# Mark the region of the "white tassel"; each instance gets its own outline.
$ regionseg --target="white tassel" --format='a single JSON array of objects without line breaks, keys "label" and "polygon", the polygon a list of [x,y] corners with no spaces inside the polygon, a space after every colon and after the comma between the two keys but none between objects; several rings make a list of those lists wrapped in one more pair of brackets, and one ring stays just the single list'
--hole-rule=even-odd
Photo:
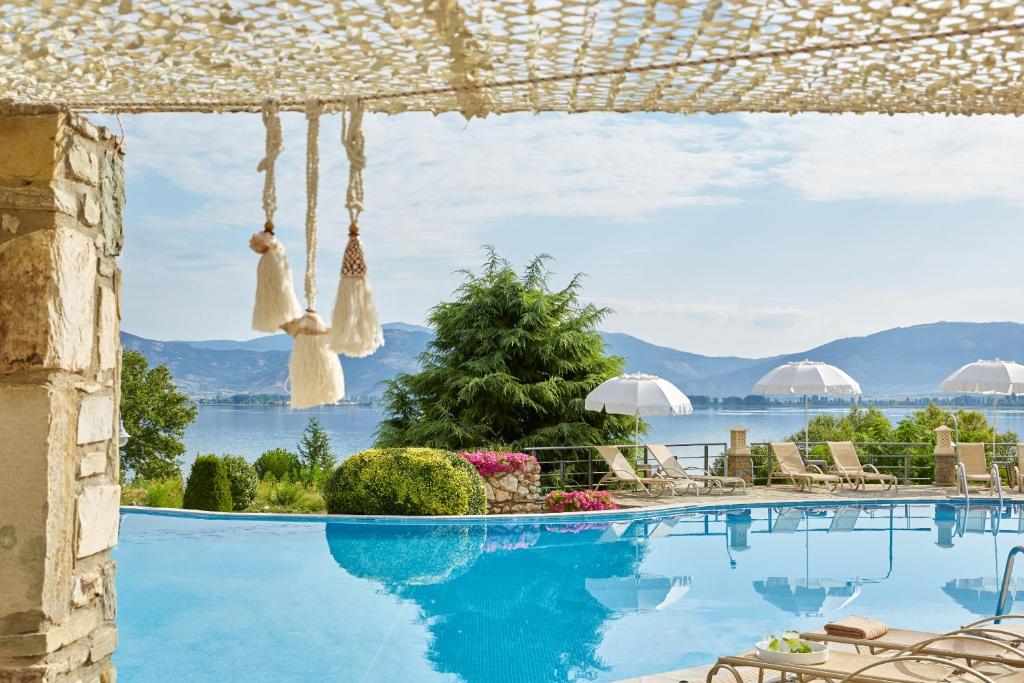
[{"label": "white tassel", "polygon": [[267,333],[277,333],[283,324],[300,317],[302,312],[293,287],[292,272],[282,244],[278,241],[269,229],[253,235],[250,240],[250,248],[255,252],[261,254],[257,270],[257,285],[252,320],[252,328],[256,331]]},{"label": "white tassel", "polygon": [[328,329],[318,314],[307,310],[302,317],[281,326],[293,339],[293,347],[289,363],[289,375],[291,387],[290,405],[294,410],[336,403],[344,397],[344,379],[339,357],[329,349],[327,339]]},{"label": "white tassel", "polygon": [[366,357],[384,345],[384,335],[373,303],[372,290],[366,278],[367,270],[356,223],[352,224],[349,231],[349,239],[345,251],[329,336],[330,349],[351,357]]}]

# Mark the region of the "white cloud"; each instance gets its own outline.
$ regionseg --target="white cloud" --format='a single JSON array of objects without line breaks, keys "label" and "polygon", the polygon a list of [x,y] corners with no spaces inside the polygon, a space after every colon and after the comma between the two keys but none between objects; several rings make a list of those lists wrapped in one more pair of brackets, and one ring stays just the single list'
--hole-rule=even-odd
[{"label": "white cloud", "polygon": [[779,182],[811,200],[885,200],[945,203],[989,199],[1017,202],[1024,200],[1024,165],[1020,162],[1024,141],[1024,126],[1014,117],[864,116],[803,115],[791,118],[747,116],[743,121],[766,132],[769,143],[790,149],[788,158],[772,169]]}]

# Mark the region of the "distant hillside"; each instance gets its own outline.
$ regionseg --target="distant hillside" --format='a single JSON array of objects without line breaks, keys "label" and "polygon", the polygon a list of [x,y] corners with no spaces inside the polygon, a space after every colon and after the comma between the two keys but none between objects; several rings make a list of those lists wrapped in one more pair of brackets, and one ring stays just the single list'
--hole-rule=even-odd
[{"label": "distant hillside", "polygon": [[[1024,358],[1024,325],[1016,323],[938,323],[893,329],[866,336],[840,339],[806,351],[766,358],[712,357],[654,345],[623,333],[603,333],[609,352],[627,358],[627,371],[652,373],[666,378],[691,395],[744,396],[764,373],[782,362],[807,358],[836,364],[857,379],[868,396],[937,395],[939,382],[960,365],[981,358]],[[165,342],[149,340],[122,333],[124,347],[137,350],[156,363],[167,363],[183,391],[196,397],[241,393],[286,393],[287,365],[292,340],[283,334],[242,341],[222,340]],[[399,372],[416,370],[418,357],[432,336],[427,328],[401,323],[385,324],[385,347],[369,358],[342,360],[349,397],[369,397],[379,394],[381,382]]]}]

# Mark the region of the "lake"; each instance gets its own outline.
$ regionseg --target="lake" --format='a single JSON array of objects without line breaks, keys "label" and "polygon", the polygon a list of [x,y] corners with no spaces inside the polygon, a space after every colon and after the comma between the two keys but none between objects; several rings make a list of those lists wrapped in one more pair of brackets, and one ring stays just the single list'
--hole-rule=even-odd
[{"label": "lake", "polygon": [[[378,408],[369,406],[338,406],[298,411],[282,406],[232,406],[200,405],[198,419],[187,431],[185,438],[186,449],[185,468],[187,472],[196,453],[237,454],[253,460],[266,450],[278,447],[294,450],[311,416],[316,416],[330,435],[333,451],[341,458],[372,446],[374,429],[382,415]],[[784,437],[803,427],[803,409],[798,407],[772,407],[767,409],[717,408],[696,409],[691,415],[648,418],[653,430],[644,440],[656,443],[727,442],[729,428],[738,424],[750,428],[750,442],[767,441]],[[997,425],[1002,432],[1008,429],[1024,435],[1024,410],[996,410]],[[914,407],[893,407],[882,409],[894,424],[913,411]],[[845,414],[847,408],[811,409],[811,416],[824,413]]]}]

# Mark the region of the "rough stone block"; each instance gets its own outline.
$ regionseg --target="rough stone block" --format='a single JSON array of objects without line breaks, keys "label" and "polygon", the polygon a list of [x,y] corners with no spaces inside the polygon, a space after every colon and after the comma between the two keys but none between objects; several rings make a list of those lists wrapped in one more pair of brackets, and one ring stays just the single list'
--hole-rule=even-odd
[{"label": "rough stone block", "polygon": [[101,174],[100,187],[101,220],[100,225],[104,241],[104,255],[109,256],[118,256],[123,246],[124,173],[123,168],[123,162],[119,154],[113,151],[109,151],[102,156],[100,170]]},{"label": "rough stone block", "polygon": [[88,236],[69,230],[43,230],[16,237],[0,244],[0,373],[43,368],[77,372],[88,368],[91,362],[94,334],[96,274],[96,250]]},{"label": "rough stone block", "polygon": [[97,475],[105,472],[107,463],[107,456],[105,452],[101,451],[97,452],[92,452],[88,453],[80,460],[78,470],[78,477],[83,478]]},{"label": "rough stone block", "polygon": [[68,171],[72,177],[93,185],[99,184],[99,161],[97,155],[81,143],[73,143],[68,152],[67,157]]},{"label": "rough stone block", "polygon": [[109,395],[90,395],[83,398],[81,402],[77,427],[77,443],[81,445],[98,442],[113,438],[114,434],[114,398]]},{"label": "rough stone block", "polygon": [[38,630],[45,621],[60,622],[67,613],[72,568],[71,548],[73,519],[73,485],[74,413],[78,397],[72,387],[23,386],[0,385],[0,471],[6,484],[0,497],[0,600],[0,633],[28,633]]},{"label": "rough stone block", "polygon": [[116,485],[87,486],[78,497],[78,533],[76,557],[83,558],[113,547],[117,542],[119,519],[120,487]]},{"label": "rough stone block", "polygon": [[14,178],[33,181],[47,181],[54,177],[58,161],[59,147],[56,142],[62,125],[60,114],[42,116],[12,116],[0,117],[0,178]]},{"label": "rough stone block", "polygon": [[93,572],[89,572],[78,577],[74,584],[71,597],[72,603],[75,607],[83,607],[93,602],[103,594],[103,581],[101,573],[98,571]]},{"label": "rough stone block", "polygon": [[99,224],[101,217],[101,211],[99,202],[92,193],[87,192],[80,194],[79,203],[80,208],[79,217],[84,224],[88,227],[94,227]]},{"label": "rough stone block", "polygon": [[20,221],[17,216],[11,215],[4,212],[0,217],[0,228],[6,233],[12,235],[16,234],[20,226]]},{"label": "rough stone block", "polygon": [[116,293],[104,285],[100,290],[98,336],[99,362],[101,370],[110,370],[116,366],[119,341],[119,327],[117,297]]},{"label": "rough stone block", "polygon": [[112,626],[101,629],[94,635],[93,645],[90,651],[90,661],[97,662],[112,654],[116,648],[117,640],[117,629]]}]

